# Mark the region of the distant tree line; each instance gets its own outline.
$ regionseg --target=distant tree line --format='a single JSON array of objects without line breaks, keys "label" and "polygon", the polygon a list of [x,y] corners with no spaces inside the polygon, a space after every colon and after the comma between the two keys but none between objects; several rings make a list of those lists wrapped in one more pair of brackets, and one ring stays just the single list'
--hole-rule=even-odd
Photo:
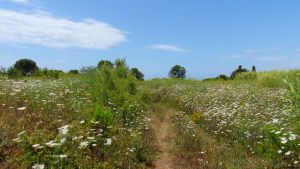
[{"label": "distant tree line", "polygon": [[236,79],[236,78],[241,76],[242,75],[243,75],[248,72],[252,72],[252,74],[246,74],[249,76],[244,78],[252,79],[256,77],[256,67],[254,66],[252,66],[251,71],[245,68],[244,69],[242,65],[239,65],[238,68],[233,71],[232,72],[229,77],[224,74],[222,74],[218,76],[215,78],[208,78],[204,80],[213,80],[217,79],[226,80],[231,80]]},{"label": "distant tree line", "polygon": [[[129,73],[138,80],[144,81],[144,75],[139,69],[134,67],[129,69],[125,64],[125,59],[118,59],[113,63],[108,60],[103,60],[99,61],[96,67],[83,67],[81,70],[73,69],[70,70],[66,73],[60,70],[51,69],[45,68],[42,69],[37,66],[36,62],[30,59],[21,59],[16,61],[14,65],[6,69],[0,65],[0,75],[8,75],[9,78],[16,78],[24,76],[50,77],[51,78],[59,78],[59,76],[68,74],[69,75],[75,75],[80,74],[86,72],[90,70],[101,70],[102,67],[106,67],[112,69],[116,69],[119,76],[122,77],[127,77]],[[240,64],[237,69],[236,69],[228,76],[222,74],[214,78],[209,78],[204,80],[212,80],[217,79],[226,80],[230,80],[234,79],[238,77],[242,74],[248,72],[254,72],[248,75],[250,76],[245,78],[256,78],[256,67],[252,65],[251,71],[245,68]],[[186,78],[186,69],[182,66],[177,64],[170,68],[169,75],[170,78],[178,79],[182,79]]]},{"label": "distant tree line", "polygon": [[127,76],[127,73],[129,73],[139,80],[144,80],[144,74],[137,68],[133,68],[129,69],[125,64],[125,60],[123,59],[117,59],[114,64],[110,61],[106,60],[102,60],[98,62],[97,67],[83,67],[80,71],[76,69],[72,69],[70,70],[66,73],[61,70],[52,69],[44,68],[42,69],[37,66],[36,62],[30,59],[20,59],[15,62],[15,64],[7,69],[2,66],[0,66],[0,75],[8,75],[9,78],[17,78],[27,76],[43,77],[58,78],[60,76],[68,74],[69,75],[76,75],[81,73],[89,69],[96,69],[100,70],[103,66],[110,68],[113,68],[118,69],[118,73],[122,76]]}]

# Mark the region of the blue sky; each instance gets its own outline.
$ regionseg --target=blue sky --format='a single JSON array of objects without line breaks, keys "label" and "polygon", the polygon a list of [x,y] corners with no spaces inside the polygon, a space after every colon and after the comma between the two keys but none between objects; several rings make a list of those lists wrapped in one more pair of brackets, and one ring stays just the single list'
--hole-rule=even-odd
[{"label": "blue sky", "polygon": [[161,77],[166,77],[170,68],[177,63],[187,68],[188,77],[199,79],[216,76],[222,73],[228,74],[240,64],[250,69],[252,65],[256,65],[257,70],[292,69],[300,67],[300,1],[294,0],[285,1],[281,0],[223,0],[192,0],[188,1],[160,0],[132,0],[128,1],[114,0],[63,1],[59,0],[0,0],[0,65],[7,67],[13,64],[19,58],[30,58],[36,61],[39,66],[58,69],[66,71],[75,68],[79,69],[83,66],[96,65],[99,60],[104,59],[113,61],[117,58],[125,58],[130,67],[137,67],[144,73],[146,78]]}]

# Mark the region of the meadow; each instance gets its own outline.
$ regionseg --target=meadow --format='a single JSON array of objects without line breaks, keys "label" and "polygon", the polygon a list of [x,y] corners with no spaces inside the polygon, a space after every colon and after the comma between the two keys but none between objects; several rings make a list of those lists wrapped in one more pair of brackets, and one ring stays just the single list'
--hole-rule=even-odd
[{"label": "meadow", "polygon": [[177,157],[176,161],[190,168],[299,168],[299,155],[300,151],[299,134],[299,71],[294,70],[290,71],[276,71],[255,73],[255,78],[253,78],[253,73],[245,73],[241,74],[234,80],[211,80],[203,81],[189,80],[157,79],[144,83],[146,89],[151,91],[156,98],[156,101],[180,110],[173,118],[173,122],[176,129],[174,130],[177,134],[173,148],[174,153]]},{"label": "meadow", "polygon": [[[300,88],[299,70],[251,73],[242,73],[233,80],[214,79],[202,81],[198,80],[158,79],[143,81],[137,80],[130,72],[124,61],[119,61],[116,67],[112,68],[104,64],[100,69],[90,67],[83,70],[80,74],[59,76],[59,78],[47,77],[25,77],[12,80],[3,74],[0,79],[0,168],[108,168],[164,168],[156,165],[157,157],[163,151],[172,156],[169,165],[173,168],[299,168],[300,148],[300,108]],[[164,128],[155,127],[161,120],[171,128],[166,134],[170,139],[166,141],[169,150],[160,150],[158,134]],[[164,117],[171,120],[164,122]]]}]

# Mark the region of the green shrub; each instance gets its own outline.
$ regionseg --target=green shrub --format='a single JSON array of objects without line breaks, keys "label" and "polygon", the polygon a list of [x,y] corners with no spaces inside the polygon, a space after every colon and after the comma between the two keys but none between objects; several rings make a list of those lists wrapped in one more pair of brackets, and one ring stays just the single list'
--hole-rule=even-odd
[{"label": "green shrub", "polygon": [[238,73],[235,77],[235,79],[242,80],[256,80],[257,78],[257,73],[255,72],[241,72],[243,73]]},{"label": "green shrub", "polygon": [[70,74],[79,74],[79,71],[77,69],[73,69],[68,72]]},{"label": "green shrub", "polygon": [[8,77],[13,79],[18,78],[22,76],[21,72],[17,69],[13,67],[10,67],[7,72]]},{"label": "green shrub", "polygon": [[135,95],[137,91],[136,86],[137,85],[133,82],[131,80],[128,84],[128,88],[129,94],[134,95]]},{"label": "green shrub", "polygon": [[96,106],[93,113],[93,118],[95,121],[99,121],[100,124],[102,124],[107,127],[108,126],[112,125],[114,122],[114,118],[115,120],[113,113],[108,109],[100,107],[102,106],[97,105]]}]

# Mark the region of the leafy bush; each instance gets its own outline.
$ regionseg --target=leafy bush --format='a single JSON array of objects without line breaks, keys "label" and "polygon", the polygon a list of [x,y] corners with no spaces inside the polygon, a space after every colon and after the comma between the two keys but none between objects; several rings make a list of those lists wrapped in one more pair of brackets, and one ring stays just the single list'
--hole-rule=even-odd
[{"label": "leafy bush", "polygon": [[10,67],[7,72],[8,77],[11,78],[18,78],[22,76],[21,72],[17,69],[13,67]]},{"label": "leafy bush", "polygon": [[242,65],[239,65],[239,67],[231,73],[230,78],[233,79],[239,74],[244,72],[248,72],[248,71],[246,68],[242,68]]},{"label": "leafy bush", "polygon": [[229,80],[229,76],[228,78],[225,74],[223,74],[219,75],[216,79]]},{"label": "leafy bush", "polygon": [[33,60],[27,59],[21,59],[15,62],[17,63],[14,64],[14,68],[20,71],[24,77],[25,76],[28,75],[32,73],[36,70],[38,70],[38,68],[36,64]]},{"label": "leafy bush", "polygon": [[115,120],[114,116],[110,110],[105,108],[101,108],[100,105],[96,105],[95,109],[93,113],[93,120],[98,121],[98,122],[106,127],[112,125],[114,122],[114,118]]},{"label": "leafy bush", "polygon": [[129,94],[134,95],[135,95],[137,91],[136,86],[137,85],[133,82],[129,82],[128,84],[128,88]]},{"label": "leafy bush", "polygon": [[111,62],[107,60],[102,60],[98,63],[97,68],[100,70],[103,65],[104,65],[110,68],[113,68],[114,64]]},{"label": "leafy bush", "polygon": [[237,74],[235,77],[235,79],[242,80],[253,80],[257,79],[257,73],[255,72],[244,72]]},{"label": "leafy bush", "polygon": [[79,74],[79,71],[77,69],[73,69],[68,72],[70,74]]}]

